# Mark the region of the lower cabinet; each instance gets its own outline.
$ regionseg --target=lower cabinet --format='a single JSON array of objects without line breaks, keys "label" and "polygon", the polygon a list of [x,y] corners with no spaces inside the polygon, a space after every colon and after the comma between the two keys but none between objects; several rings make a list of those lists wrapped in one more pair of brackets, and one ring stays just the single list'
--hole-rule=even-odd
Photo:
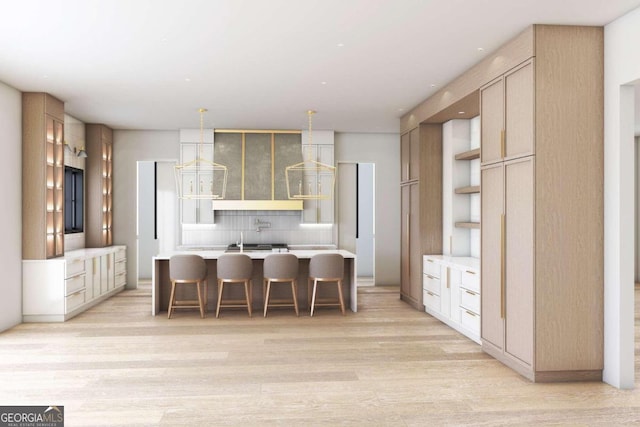
[{"label": "lower cabinet", "polygon": [[423,257],[423,302],[426,312],[480,344],[480,299],[479,262],[478,258],[464,257],[454,257],[439,255],[428,255]]},{"label": "lower cabinet", "polygon": [[126,246],[112,246],[101,248],[83,249],[66,252],[64,257],[46,260],[23,260],[23,322],[54,322],[65,321],[122,290],[126,284]]}]

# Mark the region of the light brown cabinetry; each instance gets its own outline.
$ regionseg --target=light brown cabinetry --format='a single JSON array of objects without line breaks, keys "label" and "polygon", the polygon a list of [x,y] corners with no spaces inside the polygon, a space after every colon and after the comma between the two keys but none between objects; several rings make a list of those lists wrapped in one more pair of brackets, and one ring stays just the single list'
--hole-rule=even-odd
[{"label": "light brown cabinetry", "polygon": [[85,128],[87,157],[86,162],[86,221],[85,238],[87,247],[99,247],[112,246],[113,240],[113,130],[102,124],[86,124]]},{"label": "light brown cabinetry", "polygon": [[401,182],[405,182],[417,180],[419,179],[420,162],[420,127],[417,127],[401,136]]},{"label": "light brown cabinetry", "polygon": [[420,205],[419,183],[412,183],[401,187],[402,218],[401,257],[402,262],[401,281],[401,294],[413,304],[420,304],[422,296],[421,269],[420,259],[421,257],[421,249],[419,227],[419,211]]},{"label": "light brown cabinetry", "polygon": [[22,187],[23,237],[22,244],[23,259],[45,259],[64,255],[64,134],[64,104],[59,100],[46,93],[23,93],[23,164]]},{"label": "light brown cabinetry", "polygon": [[499,350],[515,358],[527,366],[531,366],[533,359],[533,320],[534,282],[533,278],[534,264],[533,218],[534,208],[534,159],[532,155],[521,159],[489,166],[482,171],[483,187],[488,194],[484,195],[482,215],[484,220],[490,222],[483,226],[482,254],[482,264],[489,270],[483,277],[483,295],[487,293],[482,311],[483,339]]},{"label": "light brown cabinetry", "polygon": [[481,111],[492,111],[492,115],[481,115],[482,138],[481,155],[481,163],[489,163],[534,154],[534,61],[533,59],[520,66],[490,83],[481,90]]},{"label": "light brown cabinetry", "polygon": [[423,124],[401,136],[401,167],[403,171],[401,177],[401,216],[401,298],[417,309],[423,310],[422,273],[422,256],[426,254],[438,254],[442,252],[442,126],[435,124]]},{"label": "light brown cabinetry", "polygon": [[528,60],[481,89],[482,143],[481,305],[483,350],[530,379],[536,381],[601,380],[603,364],[603,149],[603,30],[597,27],[534,26],[534,59]]}]

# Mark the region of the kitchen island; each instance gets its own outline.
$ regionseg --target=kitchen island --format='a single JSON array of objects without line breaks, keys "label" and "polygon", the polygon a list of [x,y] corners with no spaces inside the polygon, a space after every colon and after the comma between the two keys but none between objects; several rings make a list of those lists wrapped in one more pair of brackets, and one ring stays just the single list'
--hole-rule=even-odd
[{"label": "kitchen island", "polygon": [[[153,257],[152,282],[152,314],[156,316],[159,312],[167,310],[170,292],[169,260],[172,255],[183,254],[195,254],[204,258],[207,264],[208,299],[206,303],[208,312],[214,310],[217,303],[217,285],[216,264],[218,257],[226,253],[224,250],[182,250],[166,253]],[[301,309],[308,308],[307,295],[307,285],[309,261],[313,255],[321,253],[338,253],[345,257],[343,291],[345,303],[353,312],[357,312],[357,298],[356,257],[353,253],[343,250],[290,250],[289,252],[297,256],[299,260],[298,291],[298,302]],[[252,252],[243,252],[253,259],[253,292],[252,305],[253,309],[262,309],[264,300],[262,291],[263,275],[263,259],[272,253],[271,251],[254,251]],[[285,285],[272,287],[272,299],[291,299],[291,289]],[[336,287],[329,284],[326,286],[318,286],[318,297],[337,297]],[[242,298],[244,292],[238,286],[228,290],[233,297]],[[185,294],[182,298],[195,298],[195,286],[190,286],[189,289],[184,289]],[[225,295],[227,290],[225,286]]]}]

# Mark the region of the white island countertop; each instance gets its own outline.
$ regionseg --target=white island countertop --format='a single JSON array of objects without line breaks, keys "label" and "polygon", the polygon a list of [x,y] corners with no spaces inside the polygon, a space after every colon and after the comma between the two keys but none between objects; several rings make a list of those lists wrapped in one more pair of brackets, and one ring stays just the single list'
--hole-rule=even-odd
[{"label": "white island countertop", "polygon": [[[172,255],[185,254],[193,254],[198,255],[206,259],[217,259],[222,255],[228,253],[234,254],[241,253],[238,251],[232,251],[228,252],[224,250],[203,250],[197,249],[195,250],[178,250],[159,254],[153,258],[157,260],[169,260]],[[292,253],[301,259],[309,259],[316,254],[337,253],[348,259],[355,259],[355,254],[345,250],[339,250],[323,249],[321,250],[289,250],[288,253]],[[253,259],[263,259],[267,256],[274,253],[282,253],[284,252],[270,251],[260,251],[247,251],[241,252]]]}]

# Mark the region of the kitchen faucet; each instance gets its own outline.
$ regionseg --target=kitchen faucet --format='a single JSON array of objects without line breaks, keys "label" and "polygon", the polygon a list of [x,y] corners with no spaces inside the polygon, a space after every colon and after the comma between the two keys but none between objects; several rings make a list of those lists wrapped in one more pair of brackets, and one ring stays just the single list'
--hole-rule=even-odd
[{"label": "kitchen faucet", "polygon": [[272,227],[270,222],[263,221],[257,218],[255,220],[256,228],[256,232],[261,232],[263,229]]}]

